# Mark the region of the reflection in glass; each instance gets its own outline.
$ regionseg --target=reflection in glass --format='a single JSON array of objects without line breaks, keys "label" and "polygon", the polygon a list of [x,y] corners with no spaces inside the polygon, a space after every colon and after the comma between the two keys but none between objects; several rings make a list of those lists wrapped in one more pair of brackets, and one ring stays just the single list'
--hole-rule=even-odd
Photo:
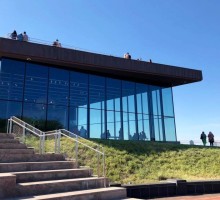
[{"label": "reflection in glass", "polygon": [[21,101],[23,98],[24,74],[25,66],[25,65],[23,62],[6,59],[2,59],[0,75],[0,99],[11,100]]},{"label": "reflection in glass", "polygon": [[[82,108],[78,107],[70,107],[69,120],[69,128],[70,132],[72,132],[78,135],[80,135],[80,130],[83,125],[83,128],[87,130],[87,109]],[[88,138],[88,135],[87,136]]]},{"label": "reflection in glass", "polygon": [[105,124],[104,119],[104,110],[90,109],[90,137],[93,138],[101,138],[101,137],[105,130],[104,125]]},{"label": "reflection in glass", "polygon": [[152,93],[152,98],[153,110],[153,114],[156,115],[160,115],[160,116],[162,115],[161,110],[160,95],[160,87],[154,86],[150,86],[150,89]]},{"label": "reflection in glass", "polygon": [[70,105],[76,107],[80,107],[87,108],[88,100],[88,75],[86,74],[81,73],[77,72],[70,72]]},{"label": "reflection in glass", "polygon": [[60,69],[53,68],[49,68],[49,89],[48,100],[48,104],[64,105],[68,105],[69,93],[69,75],[68,71]]},{"label": "reflection in glass", "polygon": [[130,139],[135,140],[139,140],[139,134],[140,133],[136,132],[136,128],[135,115],[134,113],[128,113],[129,120],[128,121],[129,124],[128,124],[130,132],[131,137],[133,137]]},{"label": "reflection in glass", "polygon": [[162,122],[162,118],[157,116],[154,116],[154,125],[155,139],[157,141],[164,141],[163,134]]},{"label": "reflection in glass", "polygon": [[108,78],[105,80],[107,81],[106,84],[107,82],[106,88],[107,104],[107,110],[112,110],[121,111],[120,105],[121,89],[121,81],[119,80]]},{"label": "reflection in glass", "polygon": [[38,103],[46,103],[47,101],[47,96],[48,78],[48,69],[49,68],[34,64],[29,64],[29,62],[26,66],[26,72],[25,85],[24,100],[25,102]]},{"label": "reflection in glass", "polygon": [[[0,64],[0,104],[1,108],[0,113],[1,121],[10,115],[16,115],[20,116],[23,113],[22,117],[33,125],[42,130],[57,128],[66,128],[75,133],[84,137],[112,139],[139,140],[146,140],[155,139],[159,141],[176,141],[173,101],[172,96],[172,88],[166,88],[110,78],[72,71],[65,70],[26,62],[22,62],[3,58]],[[4,122],[1,127],[5,126]],[[23,110],[21,104],[23,104]]]},{"label": "reflection in glass", "polygon": [[164,116],[169,116],[173,117],[174,115],[173,101],[172,96],[172,88],[164,88],[162,89],[163,103],[163,110]]},{"label": "reflection in glass", "polygon": [[43,131],[45,130],[46,118],[46,109],[47,109],[45,104],[38,104],[28,103],[24,103],[23,108],[23,120],[35,127]]},{"label": "reflection in glass", "polygon": [[126,81],[122,81],[122,94],[123,110],[125,112],[135,112],[135,103],[134,99],[135,89],[135,83]]},{"label": "reflection in glass", "polygon": [[47,121],[47,130],[65,129],[68,129],[68,112],[67,107],[63,106],[55,105],[50,105],[48,106]]},{"label": "reflection in glass", "polygon": [[114,111],[107,111],[107,129],[109,134],[107,135],[105,132],[103,135],[103,139],[105,138],[114,137],[115,135],[115,118]]},{"label": "reflection in glass", "polygon": [[90,87],[89,94],[90,108],[100,109],[104,109],[105,93],[105,78],[103,77],[92,75],[90,75],[89,78],[89,89]]},{"label": "reflection in glass", "polygon": [[142,84],[136,84],[136,91],[137,95],[136,93],[137,99],[137,112],[140,113],[149,114],[148,105],[148,85]]},{"label": "reflection in glass", "polygon": [[177,140],[176,136],[175,127],[175,122],[174,118],[168,118],[168,117],[164,119],[165,126],[166,140],[167,141],[175,141]]},{"label": "reflection in glass", "polygon": [[12,116],[17,116],[15,117],[21,118],[22,104],[21,102],[8,101],[4,101],[0,100],[0,131],[2,132],[6,132],[7,123],[7,119],[8,119]]},{"label": "reflection in glass", "polygon": [[129,117],[128,113],[125,113],[124,111],[123,116],[123,126],[124,136],[124,140],[130,140],[131,138],[130,127],[129,126],[128,115]]},{"label": "reflection in glass", "polygon": [[149,115],[143,115],[143,130],[146,135],[146,140],[150,140],[151,139],[150,134],[150,124]]}]

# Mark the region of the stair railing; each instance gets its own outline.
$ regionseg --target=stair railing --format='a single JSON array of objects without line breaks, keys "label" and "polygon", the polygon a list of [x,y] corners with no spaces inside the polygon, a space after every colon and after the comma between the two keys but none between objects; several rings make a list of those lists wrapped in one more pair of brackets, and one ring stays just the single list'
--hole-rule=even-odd
[{"label": "stair railing", "polygon": [[[97,154],[97,174],[99,178],[101,176],[106,177],[105,164],[105,156],[104,147],[91,141],[77,135],[67,130],[63,129],[60,129],[56,131],[60,133],[60,135],[64,136],[69,139],[73,141],[75,141],[75,156],[76,162],[78,165],[78,160],[79,152],[78,148],[79,144],[83,145],[83,146],[88,148],[93,151]],[[101,170],[102,167],[102,173],[100,172]],[[101,158],[102,156],[102,160],[101,162]]]},{"label": "stair railing", "polygon": [[[73,133],[64,129],[61,129],[52,131],[44,132],[25,122],[18,118],[14,116],[13,116],[8,119],[7,128],[7,133],[10,134],[15,133],[15,131],[12,125],[16,125],[22,129],[22,133],[21,142],[25,144],[26,132],[26,131],[38,137],[39,137],[40,141],[39,146],[39,150],[40,154],[45,154],[45,137],[49,136],[53,136],[55,137],[55,141],[54,152],[56,153],[60,153],[61,149],[61,136],[63,136],[75,142],[75,160],[78,167],[79,148],[78,149],[79,144],[80,144],[95,152],[97,155],[98,160],[97,163],[97,173],[98,177],[106,177],[105,160],[105,156],[104,147],[102,147],[102,146]],[[104,187],[106,187],[106,179],[104,179]],[[102,176],[100,172],[101,170],[101,164],[102,166]],[[100,159],[100,158],[102,157],[102,163]]]},{"label": "stair railing", "polygon": [[25,143],[26,134],[26,130],[27,131],[35,136],[37,136],[39,139],[40,140],[39,145],[39,153],[42,154],[43,154],[45,150],[44,146],[45,148],[44,142],[45,144],[45,133],[40,130],[34,127],[18,118],[14,116],[13,116],[8,119],[7,128],[7,133],[10,134],[15,133],[15,130],[13,130],[13,125],[16,125],[22,129],[22,136],[20,140],[23,143]]}]

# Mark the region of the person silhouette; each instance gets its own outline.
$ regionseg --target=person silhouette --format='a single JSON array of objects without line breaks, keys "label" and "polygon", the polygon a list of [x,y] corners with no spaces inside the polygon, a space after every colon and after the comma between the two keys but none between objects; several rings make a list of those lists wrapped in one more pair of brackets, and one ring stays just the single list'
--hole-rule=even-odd
[{"label": "person silhouette", "polygon": [[16,40],[17,38],[17,33],[15,29],[11,34],[10,37],[11,39]]}]

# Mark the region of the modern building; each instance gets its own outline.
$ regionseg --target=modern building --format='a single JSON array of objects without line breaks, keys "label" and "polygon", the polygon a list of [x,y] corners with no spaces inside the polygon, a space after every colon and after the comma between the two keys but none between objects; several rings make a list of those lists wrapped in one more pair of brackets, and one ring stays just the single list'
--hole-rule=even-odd
[{"label": "modern building", "polygon": [[15,40],[0,38],[0,127],[1,131],[5,131],[7,119],[11,116],[16,116],[32,124],[42,130],[52,130],[62,128],[69,130],[84,137],[93,138],[118,139],[127,140],[131,139],[138,140],[176,141],[176,132],[172,88],[176,86],[196,82],[202,80],[202,71],[185,68],[116,57],[45,45],[28,42],[22,42]]}]

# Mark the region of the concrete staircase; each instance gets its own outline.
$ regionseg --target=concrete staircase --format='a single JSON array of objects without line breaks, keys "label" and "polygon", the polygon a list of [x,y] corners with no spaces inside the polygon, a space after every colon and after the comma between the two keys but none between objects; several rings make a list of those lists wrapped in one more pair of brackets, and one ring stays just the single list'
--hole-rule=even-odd
[{"label": "concrete staircase", "polygon": [[28,148],[23,144],[16,140],[12,134],[0,133],[0,199],[33,199],[40,200],[38,199],[69,200],[113,200],[126,199],[126,189],[123,188],[111,187],[104,188],[104,181],[106,181],[108,186],[108,179],[101,177],[96,177],[92,175],[92,170],[89,168],[77,168],[77,167],[74,161],[66,161],[62,154],[36,154],[32,148]]}]

